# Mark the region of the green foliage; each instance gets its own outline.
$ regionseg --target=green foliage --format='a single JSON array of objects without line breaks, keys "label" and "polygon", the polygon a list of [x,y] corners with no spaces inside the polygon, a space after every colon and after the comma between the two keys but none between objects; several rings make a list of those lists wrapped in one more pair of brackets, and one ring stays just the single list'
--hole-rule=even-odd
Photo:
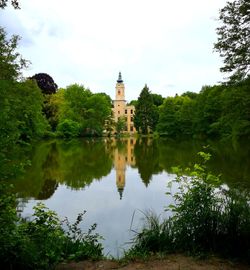
[{"label": "green foliage", "polygon": [[[173,196],[175,204],[169,205],[167,210],[172,212],[172,216],[165,220],[161,221],[153,214],[146,214],[144,226],[141,232],[135,234],[134,243],[133,247],[127,254],[140,252],[144,254],[161,253],[184,252],[199,255],[211,253],[232,258],[240,258],[249,262],[250,246],[250,206],[249,208],[250,196],[248,190],[241,191],[232,189],[230,190],[220,186],[220,178],[207,171],[205,163],[210,159],[210,155],[203,152],[199,152],[203,162],[194,166],[193,170],[187,169],[185,174],[176,168],[177,177],[175,181],[178,187],[178,191]],[[184,176],[188,173],[191,177]],[[173,183],[169,183],[170,188]],[[172,192],[167,192],[168,196]]]},{"label": "green foliage", "polygon": [[10,80],[14,81],[20,78],[22,69],[28,66],[28,61],[22,58],[21,54],[17,52],[16,51],[20,37],[16,35],[13,35],[8,41],[7,36],[7,34],[4,29],[0,26],[0,80]]},{"label": "green foliage", "polygon": [[34,75],[29,79],[35,80],[38,86],[41,90],[43,94],[50,95],[56,93],[57,88],[58,88],[56,83],[54,82],[53,78],[49,75],[45,73],[39,73]]},{"label": "green foliage", "polygon": [[118,120],[115,125],[115,129],[118,135],[119,135],[125,130],[126,126],[126,121],[125,117],[119,117]]},{"label": "green foliage", "polygon": [[79,214],[74,224],[70,223],[67,218],[64,221],[67,227],[66,232],[67,237],[65,254],[67,254],[69,260],[85,260],[90,258],[93,259],[100,259],[102,256],[102,251],[103,247],[99,242],[99,240],[103,239],[98,233],[93,233],[98,225],[96,223],[91,226],[86,233],[83,233],[79,226],[83,219],[83,217],[86,212]]},{"label": "green foliage", "polygon": [[42,107],[43,99],[40,91],[36,84],[30,81],[17,82],[17,80],[21,78],[21,74],[22,68],[26,67],[27,63],[16,50],[20,38],[18,36],[14,36],[9,40],[7,40],[7,34],[0,26],[0,157],[4,156],[18,143],[25,143],[36,137],[41,137],[44,133],[47,127],[47,123],[42,114]]},{"label": "green foliage", "polygon": [[0,119],[1,117],[0,126],[0,145],[5,148],[9,146],[14,145],[19,141],[29,141],[35,137],[41,137],[47,127],[47,123],[42,114],[42,107],[43,99],[41,94],[38,88],[34,82],[28,81],[20,83],[16,83],[9,81],[2,80],[4,81],[0,81]]},{"label": "green foliage", "polygon": [[125,257],[131,257],[134,253],[138,257],[145,256],[156,253],[166,253],[173,252],[174,247],[173,245],[172,224],[170,219],[162,220],[154,212],[150,212],[143,213],[144,218],[143,219],[143,226],[140,232],[135,232],[135,237],[133,240],[134,244],[129,251],[125,253]]},{"label": "green foliage", "polygon": [[153,100],[153,104],[157,106],[157,107],[163,104],[164,99],[160,94],[156,94],[152,93],[151,94]]},{"label": "green foliage", "polygon": [[182,96],[170,97],[166,98],[164,102],[159,108],[159,121],[157,126],[157,130],[160,135],[164,135],[172,137],[189,136],[201,138],[207,137],[211,138],[232,139],[233,141],[237,141],[243,137],[248,138],[250,134],[250,94],[249,90],[250,80],[249,78],[241,82],[233,85],[204,86],[200,92],[200,93],[195,96],[188,94],[183,94]]},{"label": "green foliage", "polygon": [[105,121],[104,127],[104,131],[106,135],[110,137],[112,134],[112,133],[115,129],[116,124],[114,120],[113,113],[112,111],[111,113],[107,118]]},{"label": "green foliage", "polygon": [[221,69],[222,72],[226,72],[231,73],[230,77],[231,81],[239,81],[247,77],[249,73],[250,67],[250,48],[249,50],[250,34],[249,26],[250,20],[250,5],[248,0],[235,0],[226,3],[225,7],[220,10],[219,20],[221,24],[216,30],[217,30],[218,39],[214,46],[215,50],[219,52],[224,61],[224,65]]},{"label": "green foliage", "polygon": [[138,132],[143,134],[147,134],[154,131],[158,120],[158,111],[156,105],[154,105],[152,96],[146,84],[145,86],[141,92],[136,105],[135,110],[134,123],[136,128]]},{"label": "green foliage", "polygon": [[94,135],[101,136],[104,128],[106,119],[110,118],[111,112],[111,105],[106,96],[105,96],[98,94],[92,94],[87,100],[85,105],[86,107],[85,120],[83,124],[83,134],[86,135]]},{"label": "green foliage", "polygon": [[75,137],[79,136],[80,132],[80,125],[79,123],[69,119],[66,119],[59,123],[59,124],[57,128],[58,133],[64,137],[68,138]]},{"label": "green foliage", "polygon": [[85,233],[80,230],[79,225],[82,221],[83,214],[79,214],[75,223],[71,224],[67,219],[63,222],[60,221],[56,213],[48,209],[41,202],[34,207],[33,219],[29,221],[18,218],[15,208],[15,197],[9,193],[8,188],[1,183],[0,188],[1,195],[0,200],[1,209],[0,212],[0,219],[1,223],[0,232],[0,252],[1,266],[5,269],[54,269],[55,265],[63,260],[98,259],[102,257],[102,245],[98,242],[101,238],[98,234],[93,233],[97,224],[92,225],[90,229]]},{"label": "green foliage", "polygon": [[59,89],[55,94],[51,95],[44,95],[44,99],[43,112],[44,112],[49,123],[51,127],[52,131],[56,131],[57,126],[59,122],[60,116],[62,113],[63,108],[65,100],[64,101],[64,96],[65,90],[63,89]]},{"label": "green foliage", "polygon": [[[59,106],[59,113],[57,113],[59,120],[58,128],[66,119],[77,123],[80,127],[78,135],[85,136],[101,136],[106,124],[106,120],[110,118],[111,114],[111,104],[110,100],[107,95],[101,93],[97,94],[91,94],[90,90],[86,89],[82,86],[75,84],[74,85],[68,86],[64,92],[63,90],[63,99],[61,99],[61,104],[57,102],[57,106]],[[55,103],[55,99],[51,101]]]},{"label": "green foliage", "polygon": [[170,97],[165,99],[164,103],[160,106],[159,115],[159,121],[157,126],[157,130],[161,135],[174,136],[192,135],[193,107],[194,101],[187,96],[177,96],[175,97]]},{"label": "green foliage", "polygon": [[136,100],[132,100],[126,105],[131,106],[132,105],[136,107],[138,101]]}]

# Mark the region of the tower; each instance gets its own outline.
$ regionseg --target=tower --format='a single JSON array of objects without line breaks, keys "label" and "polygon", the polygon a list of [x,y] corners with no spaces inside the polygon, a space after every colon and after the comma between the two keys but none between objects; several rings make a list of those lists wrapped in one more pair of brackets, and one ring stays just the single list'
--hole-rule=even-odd
[{"label": "tower", "polygon": [[118,81],[117,79],[116,88],[116,98],[114,101],[114,115],[115,121],[116,123],[119,117],[124,115],[125,108],[126,104],[125,95],[125,87],[122,79],[121,72],[119,72]]},{"label": "tower", "polygon": [[114,121],[117,122],[119,118],[120,117],[124,117],[126,122],[126,127],[124,131],[125,132],[132,134],[132,133],[136,132],[133,121],[133,119],[135,111],[135,107],[132,105],[128,105],[126,104],[125,95],[125,90],[124,81],[123,83],[121,72],[119,72],[118,79],[116,85],[116,89],[115,100],[113,100],[113,109]]}]

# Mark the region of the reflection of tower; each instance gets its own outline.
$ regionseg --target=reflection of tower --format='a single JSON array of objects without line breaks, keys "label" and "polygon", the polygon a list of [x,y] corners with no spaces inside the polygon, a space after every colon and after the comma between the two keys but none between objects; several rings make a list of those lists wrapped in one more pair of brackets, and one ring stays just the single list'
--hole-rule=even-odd
[{"label": "reflection of tower", "polygon": [[126,139],[121,141],[122,147],[120,148],[116,147],[114,153],[114,165],[116,172],[116,181],[117,189],[120,195],[120,199],[122,199],[122,197],[125,185],[126,179],[126,166],[129,165],[133,165],[135,164],[135,160],[133,150],[135,143],[135,138],[130,138],[132,139]]},{"label": "reflection of tower", "polygon": [[115,150],[114,160],[116,173],[116,183],[118,191],[120,195],[120,199],[122,199],[122,196],[125,185],[125,176],[126,166],[125,157],[121,152],[120,154],[117,148]]}]

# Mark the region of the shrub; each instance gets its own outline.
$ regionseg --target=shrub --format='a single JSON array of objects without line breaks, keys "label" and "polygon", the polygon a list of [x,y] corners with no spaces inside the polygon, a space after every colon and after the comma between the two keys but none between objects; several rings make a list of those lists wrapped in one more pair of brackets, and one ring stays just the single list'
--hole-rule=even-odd
[{"label": "shrub", "polygon": [[62,136],[67,138],[71,137],[75,137],[79,136],[80,132],[80,124],[74,121],[69,119],[66,119],[64,120],[58,124],[57,130]]},{"label": "shrub", "polygon": [[63,222],[60,221],[56,213],[48,209],[41,203],[37,204],[34,208],[33,220],[24,220],[18,217],[15,208],[16,203],[15,198],[2,183],[0,186],[0,220],[1,224],[0,231],[0,257],[2,269],[53,269],[55,265],[64,260],[95,259],[102,258],[102,246],[99,242],[100,236],[94,232],[96,224],[92,225],[90,229],[85,233],[78,227],[82,220],[83,214],[79,214],[75,223],[70,224],[67,219]]},{"label": "shrub", "polygon": [[210,155],[202,152],[198,153],[203,159],[204,163],[195,165],[193,170],[187,169],[184,173],[190,175],[189,177],[179,170],[175,171],[178,173],[175,181],[179,185],[178,190],[173,196],[175,201],[175,205],[169,205],[167,210],[171,210],[172,216],[162,222],[153,214],[146,214],[143,228],[141,232],[135,234],[132,248],[124,255],[131,257],[131,253],[151,254],[152,253],[162,253],[185,252],[197,255],[203,255],[213,253],[232,258],[240,258],[249,262],[250,254],[250,196],[248,190],[241,191],[234,189],[230,190],[220,185],[220,177],[213,175],[206,170],[205,162],[209,160]]}]

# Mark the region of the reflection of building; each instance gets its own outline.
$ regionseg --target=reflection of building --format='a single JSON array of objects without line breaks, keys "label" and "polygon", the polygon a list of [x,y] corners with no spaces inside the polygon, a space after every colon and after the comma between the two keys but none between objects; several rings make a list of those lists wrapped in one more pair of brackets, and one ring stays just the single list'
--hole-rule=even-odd
[{"label": "reflection of building", "polygon": [[133,133],[137,131],[136,130],[134,126],[133,117],[134,117],[135,107],[132,105],[128,105],[126,104],[125,95],[125,87],[122,79],[121,72],[119,72],[119,76],[116,85],[116,96],[114,101],[113,99],[113,113],[115,122],[117,122],[120,117],[124,117],[126,122],[125,132]]},{"label": "reflection of building", "polygon": [[136,142],[135,138],[129,138],[131,139],[126,139],[122,140],[122,146],[121,148],[117,147],[115,148],[114,155],[114,165],[116,172],[116,183],[118,191],[120,195],[120,199],[122,199],[122,196],[125,185],[126,177],[126,169],[127,165],[131,166],[135,165],[134,150],[135,140]]}]

